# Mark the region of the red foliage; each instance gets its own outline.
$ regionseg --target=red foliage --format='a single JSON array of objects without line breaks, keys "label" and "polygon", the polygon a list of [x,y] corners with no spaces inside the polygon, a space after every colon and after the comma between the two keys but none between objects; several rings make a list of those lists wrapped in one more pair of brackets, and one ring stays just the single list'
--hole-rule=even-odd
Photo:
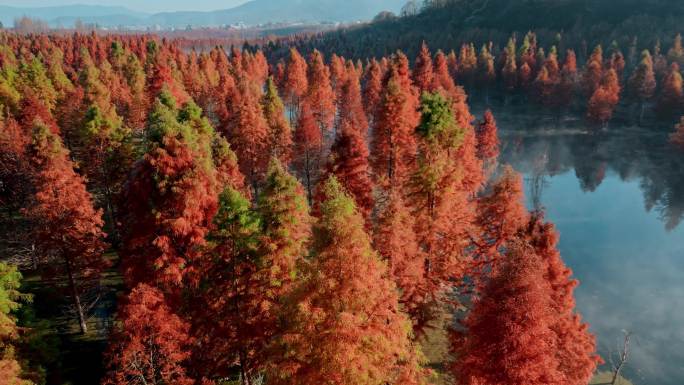
[{"label": "red foliage", "polygon": [[589,331],[589,325],[583,323],[580,315],[575,312],[575,303],[573,292],[579,282],[572,278],[572,270],[565,266],[558,250],[559,235],[552,223],[544,223],[542,214],[536,213],[531,219],[528,231],[530,242],[540,257],[546,269],[545,278],[551,286],[552,307],[555,311],[558,319],[551,328],[556,335],[556,343],[557,349],[556,356],[559,363],[559,369],[565,378],[565,384],[572,385],[584,385],[592,378],[598,364],[602,363],[601,359],[596,353],[596,343],[595,338]]},{"label": "red foliage", "polygon": [[313,187],[317,181],[320,169],[320,159],[322,152],[323,137],[320,130],[316,123],[314,116],[308,103],[303,103],[294,134],[294,156],[293,165],[298,175],[303,182],[307,190],[309,202],[311,205],[313,197]]},{"label": "red foliage", "polygon": [[212,160],[212,138],[207,136],[206,122],[202,122],[199,128],[195,121],[198,111],[190,106],[185,107],[182,118],[176,109],[169,94],[162,92],[162,98],[157,101],[151,114],[147,130],[147,152],[135,165],[122,194],[122,235],[123,245],[121,253],[125,280],[130,288],[142,282],[153,284],[169,294],[177,294],[180,288],[187,283],[186,278],[205,241],[205,236],[217,207],[217,192],[219,188]]},{"label": "red foliage", "polygon": [[663,81],[659,104],[659,108],[662,113],[669,114],[675,113],[681,110],[684,103],[684,96],[683,81],[679,66],[677,63],[672,63],[669,72]]},{"label": "red foliage", "polygon": [[380,103],[383,86],[382,85],[382,79],[384,74],[380,65],[377,60],[372,59],[366,70],[364,78],[363,97],[363,105],[369,121],[372,121],[373,117],[375,117],[377,109]]},{"label": "red foliage", "polygon": [[578,76],[577,71],[577,65],[575,52],[569,49],[566,53],[566,57],[561,72],[561,78],[557,97],[561,106],[568,106],[572,101],[574,94]]},{"label": "red foliage", "polygon": [[432,57],[427,45],[424,41],[418,56],[416,59],[413,71],[413,82],[420,92],[431,91],[434,78]]},{"label": "red foliage", "polygon": [[164,296],[159,290],[141,283],[133,289],[120,309],[118,317],[121,324],[111,337],[113,342],[107,355],[109,371],[101,384],[106,385],[141,385],[155,383],[163,383],[185,385],[191,385],[195,383],[185,372],[184,363],[190,358],[189,349],[191,340],[188,334],[190,326],[180,319],[166,302]]},{"label": "red foliage", "polygon": [[675,131],[669,136],[670,143],[674,145],[683,150],[684,150],[684,117],[682,117],[679,122],[675,127]]},{"label": "red foliage", "polygon": [[333,124],[335,117],[336,105],[335,107],[336,95],[332,87],[330,77],[330,71],[323,61],[323,57],[318,51],[314,51],[309,58],[308,87],[305,98],[310,108],[316,122],[324,138],[332,131]]},{"label": "red foliage", "polygon": [[147,90],[149,105],[157,98],[164,89],[168,91],[179,104],[183,104],[189,101],[190,97],[179,83],[173,76],[171,68],[167,65],[163,63],[156,63],[153,74],[148,81]]},{"label": "red foliage", "polygon": [[369,385],[394,382],[403,363],[409,360],[413,351],[409,337],[408,321],[399,308],[398,295],[384,264],[372,249],[369,237],[364,231],[364,220],[356,210],[353,199],[344,193],[342,186],[332,178],[325,184],[323,194],[327,198],[321,205],[321,218],[315,226],[314,256],[305,281],[287,300],[286,315],[282,318],[285,325],[285,333],[278,337],[275,345],[283,351],[274,355],[268,371],[270,381],[276,384],[292,384],[309,385],[325,383],[336,385],[350,384]]},{"label": "red foliage", "polygon": [[262,92],[260,87],[248,79],[244,78],[238,80],[238,94],[231,108],[231,117],[226,132],[233,149],[236,153],[241,172],[252,186],[256,187],[264,177],[270,158],[269,146],[271,137],[271,130],[262,109]]},{"label": "red foliage", "polygon": [[499,154],[499,141],[497,131],[497,125],[491,110],[486,110],[483,116],[483,120],[479,124],[477,130],[477,153],[479,158],[483,160],[493,160],[495,161]]},{"label": "red foliage", "polygon": [[374,233],[374,245],[379,254],[387,261],[390,273],[394,281],[400,289],[401,293],[400,302],[406,307],[406,311],[410,314],[415,311],[410,306],[417,302],[418,288],[421,287],[424,274],[424,260],[415,234],[413,230],[415,225],[413,216],[398,191],[395,189],[390,192],[386,202],[379,215]]},{"label": "red foliage", "polygon": [[582,86],[586,95],[591,97],[599,87],[603,76],[603,52],[600,45],[595,48],[586,64],[582,82],[583,82]]},{"label": "red foliage", "polygon": [[283,165],[288,165],[292,157],[293,135],[291,126],[285,117],[285,108],[278,94],[277,88],[273,79],[269,77],[266,84],[265,91],[261,102],[265,118],[269,127],[269,140],[270,154],[278,159]]},{"label": "red foliage", "polygon": [[283,90],[284,88],[284,98],[287,105],[293,109],[298,109],[301,97],[305,94],[309,86],[307,76],[307,63],[296,49],[292,48],[290,54],[286,69]]},{"label": "red foliage", "polygon": [[530,66],[529,66],[527,62],[525,62],[520,66],[518,68],[518,82],[522,88],[526,88],[529,87],[532,77],[532,70]]},{"label": "red foliage", "polygon": [[34,170],[34,181],[35,194],[26,213],[34,225],[32,237],[39,255],[46,268],[44,272],[48,277],[58,276],[68,282],[68,295],[77,311],[82,333],[87,331],[84,307],[80,298],[86,291],[91,290],[98,285],[101,274],[108,264],[103,255],[105,235],[102,230],[101,212],[94,209],[91,197],[86,190],[83,178],[74,171],[73,165],[60,139],[45,126],[38,122],[34,125],[29,154]]},{"label": "red foliage", "polygon": [[360,79],[360,75],[351,62],[348,62],[346,69],[347,75],[344,84],[341,85],[339,95],[339,105],[337,117],[338,126],[337,131],[341,131],[344,125],[352,128],[358,132],[361,138],[365,140],[368,134],[368,121],[364,109],[361,92]]},{"label": "red foliage", "polygon": [[415,160],[416,148],[416,140],[414,134],[414,130],[419,121],[418,102],[416,91],[412,85],[409,77],[408,62],[404,54],[398,54],[393,61],[382,97],[377,116],[374,120],[375,124],[372,141],[372,163],[374,175],[377,180],[383,180],[394,185],[400,185],[406,180]]},{"label": "red foliage", "polygon": [[611,118],[614,110],[619,101],[619,97],[621,89],[619,83],[616,71],[613,69],[609,69],[604,75],[600,85],[594,92],[588,103],[588,117],[593,121],[604,124]]},{"label": "red foliage", "polygon": [[465,333],[455,332],[452,340],[454,352],[459,358],[452,367],[453,374],[462,385],[492,384],[523,385],[543,385],[566,384],[559,367],[555,334],[551,328],[556,322],[551,298],[552,290],[545,276],[546,270],[540,256],[522,241],[509,245],[506,258],[500,269],[496,271],[484,289],[481,298],[474,303],[472,309],[463,322]]},{"label": "red foliage", "polygon": [[507,165],[503,170],[502,174],[495,182],[488,193],[478,200],[476,222],[481,235],[477,243],[477,254],[476,269],[482,269],[486,271],[496,265],[506,244],[511,241],[525,226],[528,222],[528,213],[525,206],[522,177]]},{"label": "red foliage", "polygon": [[325,177],[321,180],[326,180],[328,175],[335,175],[339,182],[354,199],[357,207],[360,212],[369,223],[374,201],[372,196],[373,188],[370,173],[368,159],[369,153],[366,141],[361,135],[358,128],[349,120],[345,120],[340,123],[337,137],[331,149],[331,153],[327,163]]}]

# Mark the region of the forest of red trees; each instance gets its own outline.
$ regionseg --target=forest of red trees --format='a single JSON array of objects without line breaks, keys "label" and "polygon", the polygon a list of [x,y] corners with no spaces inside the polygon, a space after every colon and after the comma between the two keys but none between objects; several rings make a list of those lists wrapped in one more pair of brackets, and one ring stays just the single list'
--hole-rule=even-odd
[{"label": "forest of red trees", "polygon": [[[31,252],[11,254],[22,268],[52,290],[68,310],[69,320],[84,335],[92,334],[91,311],[112,272],[123,281],[112,322],[104,331],[109,344],[103,356],[103,385],[146,384],[340,384],[587,385],[600,361],[594,337],[575,309],[573,291],[577,283],[558,252],[558,233],[541,212],[526,210],[521,174],[498,162],[499,146],[495,116],[490,110],[479,120],[471,115],[462,83],[475,82],[487,88],[501,77],[509,89],[527,89],[543,103],[562,107],[576,92],[585,92],[590,119],[608,121],[624,86],[623,62],[618,51],[606,58],[598,46],[583,72],[579,70],[571,50],[561,63],[554,48],[546,56],[529,34],[520,49],[512,40],[505,56],[495,59],[486,45],[477,55],[472,45],[464,45],[460,54],[431,53],[426,44],[414,62],[399,51],[390,57],[354,62],[338,56],[324,57],[318,50],[304,56],[293,47],[284,61],[270,63],[261,51],[216,48],[206,52],[184,51],[177,43],[148,36],[80,35],[17,35],[4,32],[0,36],[0,219],[2,227],[15,229],[16,242]],[[29,333],[14,312],[25,299],[17,290],[20,277],[15,269],[0,263],[0,377],[12,384],[44,384],[50,373],[26,345]],[[662,106],[682,102],[682,80],[676,63],[661,69],[646,51],[628,84],[643,104],[657,95],[654,77],[662,77],[659,100]],[[447,336],[451,360],[438,365],[428,362],[424,337],[437,329]],[[683,144],[682,124],[672,142]]]}]

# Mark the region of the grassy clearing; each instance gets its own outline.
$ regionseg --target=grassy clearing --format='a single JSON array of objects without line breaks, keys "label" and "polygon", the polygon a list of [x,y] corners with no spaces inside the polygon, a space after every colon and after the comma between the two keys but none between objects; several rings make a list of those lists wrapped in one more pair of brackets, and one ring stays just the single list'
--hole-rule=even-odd
[{"label": "grassy clearing", "polygon": [[[613,374],[610,372],[599,372],[590,383],[590,385],[610,385],[611,383]],[[633,385],[633,383],[625,378],[621,376],[617,378],[615,385]]]}]

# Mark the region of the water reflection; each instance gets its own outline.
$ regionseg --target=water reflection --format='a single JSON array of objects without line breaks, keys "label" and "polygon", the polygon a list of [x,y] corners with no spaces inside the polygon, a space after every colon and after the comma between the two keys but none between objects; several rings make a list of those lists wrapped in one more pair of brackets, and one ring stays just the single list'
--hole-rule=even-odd
[{"label": "water reflection", "polygon": [[[580,121],[567,121],[561,129],[555,124],[551,127],[542,120],[534,122],[529,117],[519,118],[504,115],[498,124],[502,130],[503,151],[502,160],[511,163],[519,170],[539,182],[548,177],[574,171],[582,191],[593,192],[602,184],[608,171],[616,173],[623,182],[638,181],[643,194],[644,206],[647,211],[656,211],[668,230],[676,229],[684,217],[684,155],[667,144],[667,131],[636,128],[612,128],[607,131],[596,132],[583,128]],[[532,191],[540,194],[536,187]]]},{"label": "water reflection", "polygon": [[574,271],[581,284],[576,293],[579,308],[598,336],[600,352],[604,358],[618,351],[623,329],[633,331],[632,356],[626,374],[636,384],[681,385],[684,381],[684,226],[679,226],[684,214],[684,156],[666,145],[666,130],[659,131],[625,127],[613,127],[605,132],[592,132],[584,128],[581,120],[558,122],[529,114],[504,113],[494,108],[502,134],[502,161],[509,163],[525,174],[529,205],[547,208],[548,218],[556,223],[561,233],[560,248],[566,262]]}]

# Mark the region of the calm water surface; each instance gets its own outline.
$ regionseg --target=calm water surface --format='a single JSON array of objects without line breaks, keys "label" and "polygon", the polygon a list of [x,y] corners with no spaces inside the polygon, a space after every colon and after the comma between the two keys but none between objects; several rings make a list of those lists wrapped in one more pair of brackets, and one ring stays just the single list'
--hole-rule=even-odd
[{"label": "calm water surface", "polygon": [[551,117],[537,117],[495,108],[502,139],[502,161],[511,164],[525,176],[528,205],[546,208],[548,218],[556,224],[561,234],[560,248],[565,261],[582,283],[576,291],[578,308],[597,336],[600,353],[606,362],[620,350],[624,329],[633,333],[631,355],[625,375],[637,385],[684,385],[684,225],[680,225],[684,211],[684,155],[666,145],[667,127],[645,129],[615,126],[598,132],[585,127],[582,121],[565,119],[560,123]]}]

